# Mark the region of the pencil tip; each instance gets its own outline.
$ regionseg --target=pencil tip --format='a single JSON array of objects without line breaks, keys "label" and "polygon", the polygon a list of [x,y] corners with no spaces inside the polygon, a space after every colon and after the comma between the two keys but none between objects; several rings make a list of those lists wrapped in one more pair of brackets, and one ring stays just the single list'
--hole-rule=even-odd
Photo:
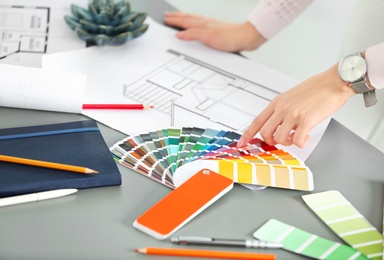
[{"label": "pencil tip", "polygon": [[139,249],[135,249],[135,252],[141,253],[145,253],[147,251],[143,248],[137,248]]},{"label": "pencil tip", "polygon": [[88,174],[98,174],[99,172],[92,169],[86,168],[85,173]]},{"label": "pencil tip", "polygon": [[143,105],[143,108],[146,109],[154,108],[154,106],[152,105]]}]

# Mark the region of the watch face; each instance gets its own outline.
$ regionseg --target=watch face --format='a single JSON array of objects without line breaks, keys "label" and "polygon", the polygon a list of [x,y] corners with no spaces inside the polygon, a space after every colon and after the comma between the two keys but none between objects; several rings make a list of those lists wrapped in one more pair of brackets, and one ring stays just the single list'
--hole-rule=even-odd
[{"label": "watch face", "polygon": [[338,69],[340,77],[345,81],[350,82],[354,82],[364,77],[367,69],[366,62],[361,56],[357,54],[353,54],[353,55],[346,56],[340,63]]}]

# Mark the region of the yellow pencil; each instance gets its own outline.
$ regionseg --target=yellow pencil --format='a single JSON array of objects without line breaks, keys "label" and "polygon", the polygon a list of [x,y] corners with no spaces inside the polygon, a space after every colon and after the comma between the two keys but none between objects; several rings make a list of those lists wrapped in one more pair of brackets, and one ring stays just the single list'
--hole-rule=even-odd
[{"label": "yellow pencil", "polygon": [[67,171],[77,172],[87,174],[96,174],[99,172],[92,169],[86,168],[84,167],[71,165],[56,163],[44,161],[29,159],[17,157],[2,155],[0,155],[0,161],[12,163],[23,164],[33,166],[48,168]]},{"label": "yellow pencil", "polygon": [[186,249],[164,248],[139,248],[134,251],[139,253],[151,255],[179,256],[192,257],[220,258],[233,259],[243,259],[264,260],[275,260],[276,256],[273,254],[256,253],[236,252],[226,251],[206,250]]}]

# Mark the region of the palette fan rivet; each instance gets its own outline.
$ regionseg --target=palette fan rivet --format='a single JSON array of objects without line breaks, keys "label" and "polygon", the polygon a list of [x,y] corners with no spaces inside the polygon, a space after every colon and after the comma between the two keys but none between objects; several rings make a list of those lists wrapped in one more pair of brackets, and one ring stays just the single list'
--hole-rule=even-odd
[{"label": "palette fan rivet", "polygon": [[203,172],[202,170],[203,174],[208,175],[210,174],[210,171],[208,170],[203,170]]}]

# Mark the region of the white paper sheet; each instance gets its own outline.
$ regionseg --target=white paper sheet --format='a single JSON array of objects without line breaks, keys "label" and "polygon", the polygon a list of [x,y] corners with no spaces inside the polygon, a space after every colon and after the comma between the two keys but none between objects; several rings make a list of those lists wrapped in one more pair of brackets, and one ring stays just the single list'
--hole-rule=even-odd
[{"label": "white paper sheet", "polygon": [[77,73],[63,72],[54,71],[47,69],[35,68],[12,65],[0,64],[1,77],[0,86],[0,106],[53,111],[77,113],[81,112],[84,93],[86,80],[86,75]]},{"label": "white paper sheet", "polygon": [[[184,42],[176,39],[174,30],[159,24],[148,17],[146,21],[149,25],[148,31],[140,37],[122,46],[107,46],[101,47],[95,46],[87,49],[47,55],[43,56],[43,68],[52,68],[88,74],[84,103],[143,103],[156,106],[152,109],[143,111],[83,110],[83,114],[88,116],[124,133],[129,134],[172,126],[191,126],[229,130],[242,132],[253,119],[269,102],[275,95],[295,85],[297,81],[290,77],[237,55],[213,50],[197,42]],[[308,157],[322,135],[328,122],[327,120],[317,128],[307,149],[298,149],[291,147],[285,150],[292,149],[297,156],[304,160]]]}]

